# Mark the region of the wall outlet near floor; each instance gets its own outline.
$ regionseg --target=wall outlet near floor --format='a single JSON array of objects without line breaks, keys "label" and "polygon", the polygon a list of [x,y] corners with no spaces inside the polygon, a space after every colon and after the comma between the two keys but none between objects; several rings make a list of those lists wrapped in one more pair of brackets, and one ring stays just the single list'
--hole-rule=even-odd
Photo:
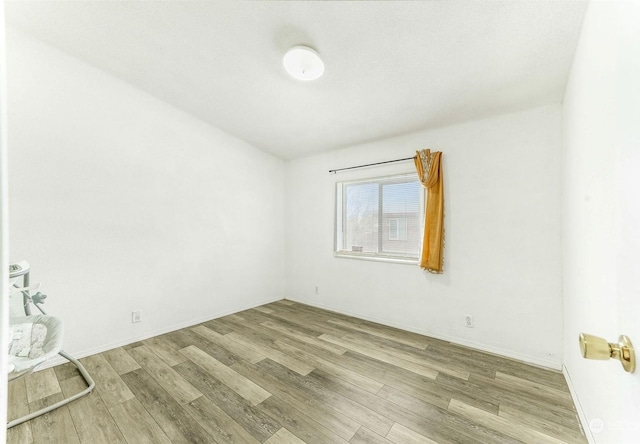
[{"label": "wall outlet near floor", "polygon": [[315,295],[319,295],[319,287],[317,284],[314,288],[314,293]]},{"label": "wall outlet near floor", "polygon": [[141,322],[141,310],[134,310],[136,311],[132,311],[132,317],[131,322],[133,323],[137,323]]},{"label": "wall outlet near floor", "polygon": [[473,320],[473,316],[471,315],[466,315],[465,318],[465,326],[469,328],[473,328],[474,327]]}]

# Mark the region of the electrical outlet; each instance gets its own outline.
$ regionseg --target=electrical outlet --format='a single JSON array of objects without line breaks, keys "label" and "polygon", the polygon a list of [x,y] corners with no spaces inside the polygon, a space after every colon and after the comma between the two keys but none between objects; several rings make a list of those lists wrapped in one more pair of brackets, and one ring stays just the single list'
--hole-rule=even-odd
[{"label": "electrical outlet", "polygon": [[137,323],[141,322],[141,310],[134,310],[136,311],[132,311],[132,323]]},{"label": "electrical outlet", "polygon": [[316,284],[314,293],[317,295],[319,295],[319,286],[317,285]]},{"label": "electrical outlet", "polygon": [[466,315],[465,318],[465,326],[469,328],[474,328],[473,319],[472,315]]}]

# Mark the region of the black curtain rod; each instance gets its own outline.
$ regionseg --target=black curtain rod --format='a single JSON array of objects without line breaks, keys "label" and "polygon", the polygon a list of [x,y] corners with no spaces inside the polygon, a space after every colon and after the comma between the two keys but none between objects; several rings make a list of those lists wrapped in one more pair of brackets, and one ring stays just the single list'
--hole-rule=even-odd
[{"label": "black curtain rod", "polygon": [[417,157],[414,156],[413,157],[409,157],[405,158],[386,161],[380,162],[361,165],[349,167],[330,170],[329,169],[329,173],[335,173],[339,171],[354,169],[372,166],[390,163],[398,162],[403,161],[413,160]]}]

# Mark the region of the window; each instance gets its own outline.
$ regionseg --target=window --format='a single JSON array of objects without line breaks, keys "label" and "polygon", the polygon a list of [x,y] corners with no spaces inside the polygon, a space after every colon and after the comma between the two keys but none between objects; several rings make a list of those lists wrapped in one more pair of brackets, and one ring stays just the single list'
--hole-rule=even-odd
[{"label": "window", "polygon": [[414,262],[418,259],[421,239],[422,202],[423,190],[414,172],[401,175],[349,182],[338,182],[336,189],[336,240],[335,253],[340,256],[396,260]]},{"label": "window", "polygon": [[389,235],[388,240],[400,240],[407,241],[407,221],[406,217],[404,218],[389,218]]}]

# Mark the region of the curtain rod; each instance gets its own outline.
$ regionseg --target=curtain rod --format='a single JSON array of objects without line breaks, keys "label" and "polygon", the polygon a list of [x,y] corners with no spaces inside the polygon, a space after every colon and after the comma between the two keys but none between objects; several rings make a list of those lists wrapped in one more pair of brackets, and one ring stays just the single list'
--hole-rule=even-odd
[{"label": "curtain rod", "polygon": [[330,170],[329,169],[329,173],[334,173],[334,174],[339,171],[354,169],[372,166],[384,164],[404,161],[413,160],[417,157],[415,156],[411,157],[410,157],[392,160],[380,162],[361,165],[349,167]]}]

